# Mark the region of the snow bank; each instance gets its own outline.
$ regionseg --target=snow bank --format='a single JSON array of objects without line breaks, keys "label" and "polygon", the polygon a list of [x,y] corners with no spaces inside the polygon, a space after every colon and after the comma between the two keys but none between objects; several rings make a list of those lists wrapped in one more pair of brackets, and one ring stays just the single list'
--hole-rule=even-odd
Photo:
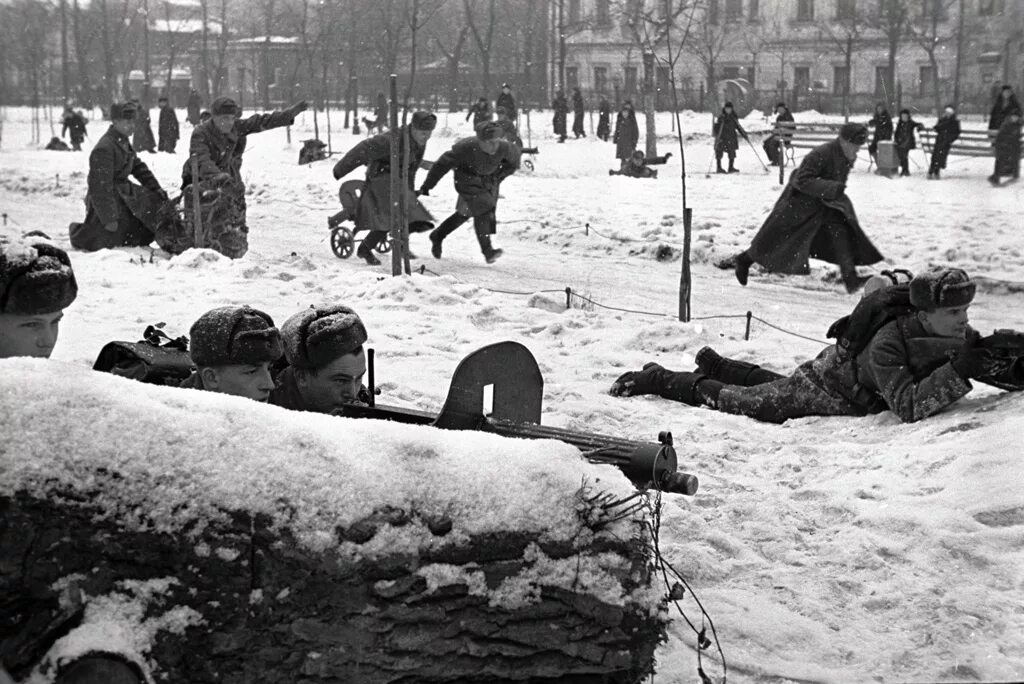
[{"label": "snow bank", "polygon": [[[615,495],[630,495],[633,487],[613,468],[585,463],[575,448],[560,442],[507,439],[492,435],[293,412],[231,396],[143,385],[55,361],[0,360],[0,429],[6,437],[0,457],[0,496],[23,490],[39,495],[55,487],[88,491],[96,486],[100,492],[91,502],[130,529],[198,533],[212,520],[226,521],[227,509],[268,514],[278,526],[288,525],[302,544],[315,552],[337,545],[336,528],[345,528],[387,505],[422,517],[451,519],[453,539],[499,531],[532,531],[552,540],[572,540],[580,531],[573,495],[585,481]],[[367,555],[415,552],[434,542],[421,525],[407,525],[359,547],[345,542],[340,552]]]}]

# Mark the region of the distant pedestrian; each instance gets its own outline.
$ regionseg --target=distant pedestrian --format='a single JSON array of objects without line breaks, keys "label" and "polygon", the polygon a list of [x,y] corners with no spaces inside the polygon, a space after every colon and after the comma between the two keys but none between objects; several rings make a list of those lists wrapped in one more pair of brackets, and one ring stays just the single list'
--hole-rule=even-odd
[{"label": "distant pedestrian", "polygon": [[514,97],[511,92],[511,86],[507,83],[503,83],[495,104],[496,109],[503,107],[507,114],[508,119],[514,122],[518,119],[517,105]]},{"label": "distant pedestrian", "polygon": [[[749,141],[748,135],[742,127],[730,101],[726,102],[720,115],[713,124],[713,133],[715,137],[715,144],[714,148],[717,167],[716,172],[721,174],[740,172],[735,167],[735,159],[738,148],[738,135]],[[727,155],[729,160],[728,170],[722,168],[722,160],[723,154]]]},{"label": "distant pedestrian", "polygon": [[1020,116],[1021,112],[1021,105],[1013,91],[1011,86],[1005,84],[1000,90],[991,110],[988,128],[992,138],[999,132],[1006,117],[1014,113]]},{"label": "distant pedestrian", "polygon": [[613,141],[616,145],[616,158],[620,160],[622,170],[626,170],[626,166],[630,161],[637,146],[639,138],[639,131],[634,109],[631,101],[626,99],[617,117]]},{"label": "distant pedestrian", "polygon": [[552,105],[554,111],[553,124],[554,133],[558,138],[558,142],[564,143],[567,136],[567,124],[568,104],[563,90],[558,90]]},{"label": "distant pedestrian", "polygon": [[202,108],[200,95],[196,89],[191,88],[187,103],[187,120],[193,127],[202,122],[200,118]]},{"label": "distant pedestrian", "polygon": [[783,162],[784,149],[780,149],[780,144],[785,148],[791,147],[791,142],[795,128],[793,116],[785,102],[778,102],[775,107],[776,118],[775,123],[776,131],[765,140],[762,145],[765,152],[770,161],[770,165],[777,166]]},{"label": "distant pedestrian", "polygon": [[144,151],[150,153],[156,153],[156,144],[151,125],[151,118],[148,109],[142,105],[139,99],[134,98],[129,101],[134,104],[136,111],[136,123],[132,140],[132,144],[136,152],[140,152]]},{"label": "distant pedestrian", "polygon": [[1021,111],[1019,107],[1005,113],[999,130],[994,141],[995,155],[995,165],[993,175],[987,180],[995,186],[999,186],[1001,176],[1008,176],[1015,180],[1019,179],[1020,171],[1021,141],[1020,141],[1022,128],[1021,117]]},{"label": "distant pedestrian", "polygon": [[893,136],[893,125],[891,117],[884,103],[876,104],[874,116],[869,120],[867,125],[874,128],[871,142],[868,147],[869,155],[872,161],[877,161],[878,142],[891,140]]},{"label": "distant pedestrian", "polygon": [[599,102],[599,117],[597,129],[597,133],[598,138],[606,142],[608,141],[611,133],[610,126],[610,105],[605,97],[601,96]]},{"label": "distant pedestrian", "polygon": [[572,131],[575,138],[586,137],[584,126],[584,118],[586,107],[584,100],[579,87],[574,87],[573,92],[572,102],[574,117]]},{"label": "distant pedestrian", "polygon": [[80,151],[82,143],[86,135],[86,121],[81,112],[75,112],[72,108],[70,104],[65,106],[62,118],[62,129],[61,138],[65,137],[66,133],[70,132],[70,138],[73,151]]},{"label": "distant pedestrian", "polygon": [[159,115],[158,124],[158,134],[159,138],[158,147],[159,151],[167,152],[173,154],[175,151],[176,144],[180,136],[179,131],[179,125],[176,114],[173,108],[169,106],[169,102],[167,97],[159,97],[158,102]]},{"label": "distant pedestrian", "polygon": [[916,142],[915,131],[924,129],[923,125],[913,120],[909,109],[901,109],[894,136],[894,141],[900,166],[900,176],[910,176],[909,165],[909,154],[911,150],[916,148]]},{"label": "distant pedestrian", "polygon": [[474,129],[481,123],[491,120],[492,116],[491,106],[486,97],[481,96],[470,108],[466,117],[467,122],[472,117]]},{"label": "distant pedestrian", "polygon": [[951,146],[960,137],[961,129],[953,104],[946,106],[942,115],[933,128],[936,132],[936,138],[933,146],[928,176],[931,179],[940,179],[940,170],[946,169],[946,162]]}]

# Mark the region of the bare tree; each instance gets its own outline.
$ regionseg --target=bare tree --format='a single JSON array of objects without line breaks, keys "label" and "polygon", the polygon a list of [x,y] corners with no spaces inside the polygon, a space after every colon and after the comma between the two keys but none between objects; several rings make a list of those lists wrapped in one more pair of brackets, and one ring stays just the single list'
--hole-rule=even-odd
[{"label": "bare tree", "polygon": [[94,94],[91,82],[90,67],[92,60],[88,57],[95,32],[91,31],[83,32],[82,27],[84,21],[79,0],[74,0],[72,16],[72,30],[76,63],[76,73],[80,95],[78,100],[84,105],[91,108],[94,102]]},{"label": "bare tree", "polygon": [[[778,93],[779,97],[785,100],[787,96],[787,90],[788,84],[785,76],[786,72],[787,60],[791,54],[791,45],[785,40],[769,40],[765,46],[765,51],[768,53],[778,57],[780,66],[780,79],[777,85]],[[774,21],[768,30],[770,35],[778,36],[783,35],[782,27],[778,21]]]},{"label": "bare tree", "polygon": [[718,78],[717,67],[719,58],[725,47],[728,33],[727,24],[721,21],[712,11],[715,6],[710,2],[702,6],[703,12],[702,20],[698,22],[691,34],[690,40],[682,48],[698,59],[704,68],[707,92],[712,99],[716,110],[720,105],[717,90],[717,82]]},{"label": "bare tree", "polygon": [[410,67],[409,78],[404,97],[404,110],[403,119],[408,112],[416,75],[418,48],[417,38],[421,29],[428,24],[446,2],[446,0],[411,0],[406,16],[406,22],[410,30]]},{"label": "bare tree", "polygon": [[841,84],[842,113],[848,121],[849,112],[850,76],[852,72],[852,57],[862,37],[863,31],[866,25],[863,11],[858,9],[854,3],[843,4],[842,0],[837,6],[837,12],[834,19],[824,19],[818,23],[824,34],[828,36],[840,52],[844,55],[845,73],[845,82]]},{"label": "bare tree", "polygon": [[922,0],[923,4],[920,13],[910,21],[908,29],[910,34],[915,41],[927,54],[932,74],[932,94],[935,111],[939,112],[942,108],[938,61],[937,53],[956,38],[957,30],[943,31],[951,9],[958,0]]},{"label": "bare tree", "polygon": [[190,11],[186,16],[174,18],[172,9],[174,5],[171,0],[162,0],[164,19],[163,31],[165,42],[165,48],[168,54],[166,68],[166,89],[169,94],[172,83],[174,66],[179,53],[186,51],[191,45],[194,40],[194,34],[190,29],[189,25],[194,16]]},{"label": "bare tree", "polygon": [[[491,62],[496,22],[496,0],[463,0],[466,22],[469,27],[476,46],[482,69],[481,85],[484,93],[491,92]],[[485,24],[481,27],[476,15],[478,11],[480,2],[486,3],[487,10]]]},{"label": "bare tree", "polygon": [[903,39],[907,34],[911,0],[879,0],[877,13],[872,16],[868,16],[866,21],[867,25],[881,32],[885,38],[888,48],[888,57],[885,82],[882,86],[891,109],[898,109],[896,86],[896,57]]},{"label": "bare tree", "polygon": [[380,38],[376,43],[385,75],[396,73],[398,60],[406,39],[407,22],[405,20],[408,4],[412,0],[377,0],[376,7],[380,33]]},{"label": "bare tree", "polygon": [[469,26],[465,24],[458,25],[453,22],[445,22],[440,30],[436,30],[431,34],[437,48],[442,54],[446,62],[448,75],[447,82],[449,90],[449,109],[454,110],[458,108],[459,79],[459,66],[461,62],[466,41],[469,34]]}]

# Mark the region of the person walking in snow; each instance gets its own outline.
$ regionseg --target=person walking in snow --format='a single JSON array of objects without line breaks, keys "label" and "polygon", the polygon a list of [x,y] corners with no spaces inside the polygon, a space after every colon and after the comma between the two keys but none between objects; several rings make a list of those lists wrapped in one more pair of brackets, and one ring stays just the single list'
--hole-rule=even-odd
[{"label": "person walking in snow", "polygon": [[998,186],[1002,176],[1008,176],[1014,180],[1019,179],[1020,170],[1022,118],[1020,110],[1016,110],[1009,113],[1005,116],[994,141],[995,155],[995,161],[994,172],[988,179],[993,186]]},{"label": "person walking in snow", "polygon": [[553,129],[554,133],[558,138],[558,143],[564,143],[567,136],[567,124],[568,104],[564,92],[560,89],[556,94],[552,107],[554,112],[553,119]]},{"label": "person walking in snow", "polygon": [[244,397],[265,403],[275,387],[270,366],[284,355],[280,333],[269,315],[248,306],[226,306],[213,309],[203,314],[189,329],[189,354],[197,369],[179,386],[184,388],[197,389]]},{"label": "person walking in snow", "polygon": [[915,131],[923,130],[925,126],[913,120],[909,109],[901,109],[894,136],[894,141],[900,166],[900,176],[910,176],[909,165],[909,152],[916,147]]},{"label": "person walking in snow", "polygon": [[504,108],[507,114],[509,120],[515,123],[518,117],[518,111],[515,99],[512,94],[510,85],[507,83],[502,83],[501,91],[497,97],[495,105],[496,110],[499,108]]},{"label": "person walking in snow", "polygon": [[[334,166],[333,175],[338,181],[360,166],[366,166],[366,183],[360,198],[356,220],[357,230],[368,230],[357,251],[357,255],[371,265],[380,265],[372,251],[387,240],[390,229],[392,203],[390,186],[391,132],[385,132],[360,142],[342,157]],[[423,164],[426,145],[436,125],[437,115],[424,111],[417,111],[412,115],[411,122],[399,130],[399,159],[404,158],[408,146],[407,186],[406,199],[409,210],[408,222],[409,232],[422,232],[434,228],[434,219],[415,196],[415,174]]]},{"label": "person walking in snow", "polygon": [[1022,108],[1011,86],[1006,85],[1002,86],[990,112],[988,127],[990,137],[994,138],[1001,129],[1004,121],[1007,117],[1015,113],[1020,117]]},{"label": "person walking in snow", "polygon": [[584,126],[585,104],[580,88],[578,86],[573,88],[572,104],[574,116],[572,131],[575,138],[586,137],[586,134]]},{"label": "person walking in snow", "polygon": [[[735,167],[735,159],[738,148],[738,136],[742,136],[745,140],[749,141],[749,137],[741,125],[731,102],[726,102],[719,117],[714,121],[712,131],[715,138],[716,173],[736,173],[740,172]],[[729,165],[728,170],[722,168],[721,160],[724,153],[729,159]]]},{"label": "person walking in snow", "polygon": [[161,96],[158,100],[159,117],[158,124],[158,150],[173,154],[179,137],[179,123],[175,112],[173,108],[169,106],[169,102],[167,97]]},{"label": "person walking in snow", "polygon": [[64,138],[69,131],[73,151],[80,151],[82,143],[86,136],[86,120],[82,114],[73,110],[70,104],[65,106],[62,118],[62,127],[61,138]]},{"label": "person walking in snow", "polygon": [[287,365],[277,376],[269,400],[271,404],[291,410],[330,414],[340,412],[346,405],[360,401],[363,379],[366,372],[366,358],[363,346],[368,338],[366,328],[357,313],[348,307],[336,304],[305,309],[288,318],[280,329]]},{"label": "person walking in snow", "polygon": [[877,162],[877,151],[879,142],[892,140],[893,134],[893,125],[890,113],[884,103],[877,103],[873,117],[868,121],[867,126],[873,128],[873,133],[871,142],[868,147],[868,150],[871,160]]},{"label": "person walking in snow", "polygon": [[961,131],[960,123],[957,118],[954,106],[951,104],[946,106],[942,115],[933,128],[936,132],[936,137],[932,148],[932,152],[928,175],[929,179],[940,179],[940,170],[945,169],[948,156],[952,145],[960,137]]},{"label": "person walking in snow", "polygon": [[152,131],[151,122],[151,118],[148,109],[142,105],[139,99],[134,98],[129,101],[133,103],[136,109],[136,121],[132,139],[133,148],[138,152],[156,153],[156,142]]},{"label": "person walking in snow", "polygon": [[[86,201],[87,213],[83,223],[72,223],[69,230],[71,246],[88,251],[125,246],[143,246],[152,243],[162,207],[167,200],[167,194],[145,163],[140,160],[129,141],[136,123],[137,109],[132,102],[112,105],[110,112],[111,126],[98,142],[90,154]],[[128,178],[133,176],[141,185],[131,183]]]},{"label": "person walking in snow", "polygon": [[18,357],[49,358],[56,343],[63,312],[77,297],[78,286],[70,260],[65,251],[47,241],[28,238],[18,238],[11,240],[0,238],[0,359]]},{"label": "person walking in snow", "polygon": [[[976,285],[962,269],[940,269],[916,276],[908,284],[881,289],[862,299],[852,314],[832,327],[840,341],[797,368],[790,376],[783,376],[747,363],[719,357],[710,347],[698,351],[696,372],[673,372],[651,361],[640,371],[626,372],[614,382],[609,392],[616,396],[658,395],[671,400],[774,423],[807,416],[822,415],[864,416],[890,410],[903,422],[916,422],[942,411],[972,390],[972,380],[1013,391],[1024,390],[1024,358],[996,358],[985,346],[980,335],[969,326],[968,310],[975,295]],[[910,303],[897,314],[878,317],[900,299]]]},{"label": "person walking in snow", "polygon": [[456,211],[431,233],[432,255],[441,259],[443,239],[472,218],[479,245],[487,263],[492,263],[502,255],[502,250],[493,247],[491,237],[496,231],[496,211],[500,183],[519,168],[519,151],[513,144],[500,138],[501,126],[495,122],[486,121],[476,126],[476,136],[458,141],[433,164],[419,191],[418,195],[427,195],[448,172],[453,169],[455,188],[459,195]]},{"label": "person walking in snow", "polygon": [[201,123],[200,118],[201,108],[201,99],[198,92],[194,87],[190,91],[187,103],[187,120],[193,127]]},{"label": "person walking in snow", "polygon": [[491,106],[486,97],[481,96],[474,105],[471,106],[466,116],[467,121],[472,117],[474,129],[480,123],[491,120],[492,116]]},{"label": "person walking in snow", "polygon": [[613,141],[616,146],[616,158],[620,160],[620,166],[624,169],[632,158],[637,146],[639,138],[639,131],[634,109],[631,100],[626,100],[617,116]]},{"label": "person walking in snow", "polygon": [[610,117],[610,105],[606,97],[601,96],[599,102],[599,116],[596,136],[603,141],[607,142],[611,136]]},{"label": "person walking in snow", "polygon": [[768,271],[793,274],[809,274],[809,258],[813,257],[838,265],[848,292],[854,292],[860,285],[855,266],[876,263],[883,258],[860,227],[852,203],[845,192],[848,176],[860,148],[867,140],[867,128],[860,124],[848,123],[843,125],[837,138],[814,149],[805,156],[798,168],[793,171],[787,185],[748,249],[735,257],[734,270],[740,285],[746,285],[751,265],[757,262]]}]

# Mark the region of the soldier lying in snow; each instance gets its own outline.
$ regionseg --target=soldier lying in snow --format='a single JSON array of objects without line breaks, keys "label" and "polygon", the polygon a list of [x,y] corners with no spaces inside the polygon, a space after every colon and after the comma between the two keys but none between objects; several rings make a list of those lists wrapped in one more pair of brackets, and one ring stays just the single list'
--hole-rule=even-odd
[{"label": "soldier lying in snow", "polygon": [[646,158],[641,150],[636,150],[629,160],[625,160],[619,170],[609,170],[609,176],[622,175],[637,178],[657,178],[657,170],[649,168],[649,165],[664,164],[673,154],[668,152],[666,155]]},{"label": "soldier lying in snow", "polygon": [[638,371],[625,373],[616,380],[609,392],[616,396],[655,394],[681,402],[777,423],[793,418],[815,415],[868,415],[891,409],[903,422],[914,422],[939,412],[971,391],[971,379],[1012,391],[1024,389],[1024,349],[996,350],[990,338],[983,338],[968,325],[968,309],[975,295],[975,283],[960,269],[943,269],[919,275],[908,284],[881,289],[865,297],[851,315],[835,323],[829,333],[839,339],[787,378],[750,364],[721,358],[707,347],[697,355],[698,372],[672,372],[653,362]]}]

